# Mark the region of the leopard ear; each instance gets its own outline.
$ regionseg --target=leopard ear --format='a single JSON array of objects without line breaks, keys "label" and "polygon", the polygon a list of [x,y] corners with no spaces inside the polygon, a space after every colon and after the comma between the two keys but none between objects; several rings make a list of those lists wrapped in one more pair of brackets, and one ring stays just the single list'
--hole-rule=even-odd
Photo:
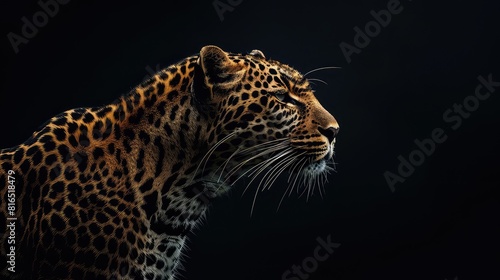
[{"label": "leopard ear", "polygon": [[266,58],[263,52],[257,49],[253,49],[255,50],[252,50],[249,54],[258,58],[265,59],[266,59]]},{"label": "leopard ear", "polygon": [[200,52],[199,63],[201,66],[205,76],[205,81],[207,86],[212,87],[216,86],[217,87],[228,89],[240,81],[243,76],[244,72],[243,66],[231,60],[225,51],[216,46],[210,45],[202,48]]}]

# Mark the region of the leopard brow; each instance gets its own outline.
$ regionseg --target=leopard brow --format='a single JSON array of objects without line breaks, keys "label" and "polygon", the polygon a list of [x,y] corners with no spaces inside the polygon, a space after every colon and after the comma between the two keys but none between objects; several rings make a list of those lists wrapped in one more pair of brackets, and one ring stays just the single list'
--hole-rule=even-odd
[{"label": "leopard brow", "polygon": [[280,70],[279,72],[281,75],[279,80],[283,82],[283,86],[290,90],[291,90],[291,82],[289,81],[294,80],[288,74],[283,71]]},{"label": "leopard brow", "polygon": [[296,80],[285,72],[281,70],[279,72],[281,75],[280,79],[278,79],[284,83],[282,85],[292,92],[296,95],[300,94],[302,91],[302,89],[297,87],[305,83],[304,77],[302,80]]}]

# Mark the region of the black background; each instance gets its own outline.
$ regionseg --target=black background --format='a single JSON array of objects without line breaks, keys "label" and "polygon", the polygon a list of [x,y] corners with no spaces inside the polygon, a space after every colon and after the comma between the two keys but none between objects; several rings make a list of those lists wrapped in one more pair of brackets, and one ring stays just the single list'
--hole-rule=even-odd
[{"label": "black background", "polygon": [[[45,120],[62,111],[76,107],[99,106],[110,102],[142,81],[152,70],[157,70],[195,53],[204,45],[215,44],[227,51],[244,53],[260,48],[268,57],[289,64],[302,72],[324,66],[339,66],[343,69],[317,72],[310,77],[324,79],[329,85],[316,84],[317,99],[339,120],[341,128],[336,147],[337,172],[331,176],[324,199],[317,195],[308,200],[291,195],[276,214],[276,207],[286,186],[283,179],[272,190],[259,195],[254,213],[250,218],[253,192],[242,196],[242,186],[215,202],[206,219],[191,236],[181,279],[282,279],[283,272],[313,254],[319,236],[342,245],[307,279],[499,279],[500,237],[499,121],[500,87],[454,131],[443,119],[444,112],[474,93],[480,75],[500,81],[498,6],[477,1],[436,3],[413,0],[400,2],[403,8],[379,34],[348,63],[338,45],[342,42],[353,44],[355,26],[362,28],[373,19],[369,11],[386,9],[388,1],[279,1],[273,2],[244,0],[230,12],[224,12],[222,22],[210,1],[144,1],[134,4],[76,0],[60,7],[60,11],[28,43],[19,46],[19,53],[15,54],[7,38],[9,32],[21,33],[23,15],[30,19],[41,7],[34,1],[9,1],[0,7],[2,45],[0,96],[0,148],[9,147],[23,142]],[[416,147],[413,140],[428,138],[434,128],[442,128],[448,137],[404,183],[397,183],[393,193],[383,177],[384,171],[397,172],[399,154],[406,158]]]}]

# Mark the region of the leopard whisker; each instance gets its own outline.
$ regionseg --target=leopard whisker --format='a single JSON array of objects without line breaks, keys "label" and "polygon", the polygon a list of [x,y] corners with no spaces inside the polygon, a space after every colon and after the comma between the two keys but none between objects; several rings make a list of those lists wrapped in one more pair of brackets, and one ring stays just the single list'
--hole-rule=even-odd
[{"label": "leopard whisker", "polygon": [[255,193],[252,204],[250,214],[250,218],[253,214],[253,212],[257,196],[259,192],[259,187],[257,187]]},{"label": "leopard whisker", "polygon": [[297,197],[301,198],[307,190],[309,186],[309,180],[307,175],[303,175],[302,180],[302,185],[304,186],[301,192],[300,193],[298,188],[297,187],[297,192],[299,196]]},{"label": "leopard whisker", "polygon": [[[261,184],[259,184],[256,189],[252,204],[250,214],[250,216],[252,216],[258,194],[261,187]],[[252,179],[247,185],[246,189],[245,190],[249,187],[255,178],[257,178],[260,173],[264,170],[272,163],[277,160],[275,159],[272,160],[274,161],[270,161],[267,165],[262,167],[261,171],[255,174]],[[265,186],[265,184],[263,187],[264,190]],[[266,174],[267,176],[267,173]],[[261,182],[262,184],[262,181]]]},{"label": "leopard whisker", "polygon": [[[303,185],[303,191],[299,194],[299,188],[297,188],[297,193],[299,196],[299,198],[303,195],[310,183],[309,180],[310,174],[305,172],[300,172],[301,174],[301,185]],[[311,161],[310,159],[306,161],[306,162],[310,163]],[[302,168],[301,169],[302,171]]]},{"label": "leopard whisker", "polygon": [[190,183],[194,181],[195,178],[201,165],[204,163],[202,171],[202,175],[204,172],[205,167],[206,169],[206,164],[208,160],[213,153],[222,143],[226,141],[232,137],[237,134],[237,131],[233,131],[220,140],[206,152],[205,156],[202,158],[198,164],[197,168],[196,168],[190,181]]},{"label": "leopard whisker", "polygon": [[[245,165],[249,162],[265,155],[280,151],[289,146],[288,145],[287,143],[279,143],[274,146],[263,151],[249,158],[238,164],[232,169],[228,172],[225,182],[239,170]],[[246,174],[251,170],[257,167],[258,166],[255,166],[248,170],[241,175],[230,185],[232,185]]]},{"label": "leopard whisker", "polygon": [[321,198],[323,199],[323,195],[322,188],[323,187],[325,182],[324,181],[324,174],[325,174],[324,172],[321,176],[320,181],[321,179],[321,181],[318,187],[318,191]]},{"label": "leopard whisker", "polygon": [[[231,138],[238,133],[236,132],[238,131],[233,131],[226,136],[220,140],[207,152],[205,162],[203,166],[202,173],[203,174],[206,167],[206,165],[208,162],[208,160],[216,149],[223,143]],[[205,159],[205,157],[204,157],[201,162]]]},{"label": "leopard whisker", "polygon": [[[271,164],[276,161],[280,158],[290,153],[292,153],[294,152],[292,148],[289,148],[281,153],[278,157],[274,158],[271,158],[271,162],[270,160],[267,164],[264,164],[259,170],[259,172],[255,173],[245,189],[245,192],[251,184],[258,176],[261,172]],[[250,212],[250,216],[252,216],[254,208],[258,193],[259,193],[260,183],[259,186],[257,186],[252,204],[251,210]]]},{"label": "leopard whisker", "polygon": [[262,191],[263,191],[270,188],[273,183],[280,174],[284,171],[286,167],[287,167],[294,162],[290,159],[292,159],[296,157],[296,155],[292,153],[292,154],[283,159],[277,164],[271,168],[269,170],[264,176],[259,184],[259,185],[263,184],[263,186]]},{"label": "leopard whisker", "polygon": [[308,81],[317,81],[322,83],[326,85],[327,85],[329,84],[324,81],[320,79],[313,78],[309,78]]},{"label": "leopard whisker", "polygon": [[290,184],[288,184],[287,189],[286,187],[285,191],[282,196],[279,203],[277,208],[276,211],[277,212],[278,212],[286,194],[292,185]]},{"label": "leopard whisker", "polygon": [[311,194],[314,190],[315,184],[315,179],[317,179],[312,177],[314,176],[309,175],[309,178],[307,186],[305,190],[307,190],[306,198],[306,202],[308,202],[308,200]]},{"label": "leopard whisker", "polygon": [[263,171],[268,167],[275,161],[279,160],[282,157],[288,154],[293,151],[293,148],[289,147],[281,152],[280,154],[275,157],[271,157],[267,163],[265,164],[261,164],[261,167],[257,169],[256,169],[249,174],[249,177],[256,177]]},{"label": "leopard whisker", "polygon": [[[296,179],[300,176],[300,172],[296,173],[294,173],[294,172],[301,162],[306,162],[305,158],[299,158],[302,156],[307,153],[306,152],[302,152],[304,153],[297,154],[291,162],[290,160],[290,164],[293,164],[289,172],[290,172],[290,176],[289,176],[287,181],[288,185],[281,198],[277,208],[276,211],[278,212],[281,205],[285,197],[289,190],[292,191],[295,185]],[[293,174],[295,179],[291,185],[290,183],[291,179]],[[276,176],[276,178],[271,182],[271,186],[272,185],[278,176]],[[283,172],[286,167],[287,166],[285,166],[281,172]]]},{"label": "leopard whisker", "polygon": [[[303,162],[301,166],[298,170],[297,175],[292,185],[292,189],[290,190],[289,197],[293,191],[294,187],[295,187],[297,182],[298,182],[298,179],[304,176],[302,171],[304,166],[307,162],[307,159],[305,158],[303,158],[302,161]],[[298,187],[297,190],[298,192]]]},{"label": "leopard whisker", "polygon": [[320,67],[309,71],[304,74],[303,77],[305,77],[309,74],[314,72],[328,69],[340,69],[343,67],[336,67],[331,66],[327,67]]},{"label": "leopard whisker", "polygon": [[[246,159],[242,162],[241,162],[228,172],[231,176],[232,175],[236,172],[248,162],[260,157],[277,152],[279,152],[289,147],[289,143],[287,141],[283,141],[283,142],[277,144],[273,144],[273,146],[271,147],[262,146],[257,148],[252,147],[252,149],[254,149],[253,153],[257,153]],[[248,154],[249,152],[247,151],[244,153]]]},{"label": "leopard whisker", "polygon": [[238,147],[235,152],[232,153],[231,156],[226,159],[223,165],[219,166],[214,172],[215,175],[222,166],[222,169],[219,176],[217,180],[217,182],[221,182],[220,181],[225,169],[226,169],[227,165],[234,156],[240,151],[240,147]]},{"label": "leopard whisker", "polygon": [[297,160],[294,164],[290,169],[289,176],[287,180],[287,183],[290,183],[291,180],[294,175],[296,175],[295,170],[298,166],[300,162],[300,161]]},{"label": "leopard whisker", "polygon": [[[222,182],[224,183],[248,162],[254,159],[267,154],[278,151],[278,150],[282,149],[281,146],[287,147],[289,145],[286,143],[280,143],[276,144],[272,144],[276,146],[271,149],[265,150],[258,154],[248,159],[243,162],[238,164],[235,168],[228,172],[228,175],[226,175],[226,179]],[[231,159],[232,158],[236,155],[241,154],[244,150],[248,150],[249,148],[239,151],[239,148],[225,161],[223,170],[221,172],[217,181],[217,183],[219,183],[222,176],[227,165]],[[238,177],[231,185],[232,186],[246,174],[247,172],[252,170],[255,166],[249,170]],[[266,147],[262,147],[256,150],[263,149]],[[217,173],[220,167],[219,168],[213,173]],[[280,141],[285,141],[282,139],[280,139]],[[274,139],[273,142],[277,142]],[[250,147],[253,148],[255,147]]]},{"label": "leopard whisker", "polygon": [[282,166],[280,170],[274,175],[274,179],[269,183],[268,188],[269,189],[274,183],[279,176],[281,174],[291,165],[299,161],[297,159],[306,154],[306,152],[302,152],[304,153],[296,154],[291,156],[291,159],[289,159],[289,158],[282,160],[286,162],[286,164]]},{"label": "leopard whisker", "polygon": [[280,139],[276,139],[258,144],[251,147],[246,148],[241,151],[240,154],[246,154],[250,153],[255,152],[254,150],[262,149],[268,146],[276,145],[275,143],[277,142],[284,143],[282,144],[287,143],[289,142],[287,138],[278,138]]},{"label": "leopard whisker", "polygon": [[276,161],[278,161],[281,157],[286,155],[292,152],[294,150],[291,148],[284,150],[281,154],[276,157],[272,157],[260,163],[253,167],[252,166],[252,170],[255,166],[255,169],[248,175],[251,179],[249,183],[247,185],[242,195],[243,195],[251,184],[258,176],[260,174],[268,167]]}]

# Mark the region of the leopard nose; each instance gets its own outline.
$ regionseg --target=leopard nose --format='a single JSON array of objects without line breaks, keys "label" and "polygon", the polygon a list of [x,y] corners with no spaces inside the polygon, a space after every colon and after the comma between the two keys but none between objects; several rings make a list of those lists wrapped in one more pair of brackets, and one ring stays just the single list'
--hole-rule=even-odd
[{"label": "leopard nose", "polygon": [[340,128],[331,126],[327,128],[318,127],[319,132],[323,135],[328,138],[329,143],[332,143],[334,140],[337,134],[338,134],[339,129]]}]

